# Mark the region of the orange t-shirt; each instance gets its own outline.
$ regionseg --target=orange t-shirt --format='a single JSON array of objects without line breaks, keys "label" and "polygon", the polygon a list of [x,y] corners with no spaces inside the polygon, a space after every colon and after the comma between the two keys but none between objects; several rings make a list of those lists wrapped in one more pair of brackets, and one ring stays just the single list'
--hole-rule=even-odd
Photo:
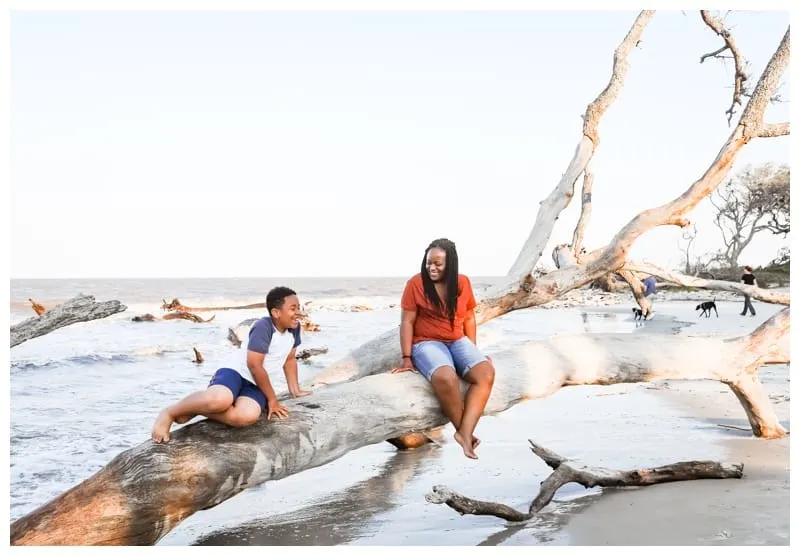
[{"label": "orange t-shirt", "polygon": [[459,274],[458,279],[459,292],[458,296],[454,324],[452,328],[445,307],[442,312],[429,302],[425,295],[421,273],[417,274],[407,282],[401,301],[401,307],[406,310],[417,310],[413,334],[413,343],[428,340],[451,342],[464,337],[464,321],[468,312],[475,307],[476,303],[470,281],[466,276]]}]

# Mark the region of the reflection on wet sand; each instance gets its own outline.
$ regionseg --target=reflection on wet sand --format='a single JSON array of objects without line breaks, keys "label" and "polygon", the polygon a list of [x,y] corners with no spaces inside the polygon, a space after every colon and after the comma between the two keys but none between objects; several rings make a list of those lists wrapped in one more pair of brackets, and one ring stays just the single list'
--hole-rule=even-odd
[{"label": "reflection on wet sand", "polygon": [[397,496],[411,480],[439,457],[440,449],[434,445],[428,445],[413,451],[398,451],[387,460],[378,474],[358,483],[343,491],[332,494],[320,502],[294,512],[251,521],[238,526],[206,535],[197,540],[193,545],[222,545],[249,546],[272,545],[284,546],[299,545],[334,545],[345,544],[361,536],[362,528],[377,514],[391,510],[397,506]]},{"label": "reflection on wet sand", "polygon": [[[563,537],[567,534],[561,531],[566,527],[573,516],[597,501],[603,493],[597,493],[580,497],[574,500],[563,502],[551,502],[552,507],[547,509],[526,523],[510,523],[503,529],[488,536],[484,541],[480,542],[477,546],[498,546],[505,543],[509,545],[560,544],[570,544],[565,541],[559,543],[559,537]],[[532,499],[536,494],[532,491]],[[531,535],[534,540],[529,542]]]}]

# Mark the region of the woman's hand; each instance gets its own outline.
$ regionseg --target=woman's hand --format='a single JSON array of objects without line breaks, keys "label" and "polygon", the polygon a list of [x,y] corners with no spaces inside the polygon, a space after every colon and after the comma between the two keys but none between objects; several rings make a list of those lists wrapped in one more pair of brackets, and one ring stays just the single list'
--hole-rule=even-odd
[{"label": "woman's hand", "polygon": [[415,371],[411,357],[403,357],[402,360],[401,365],[393,369],[390,373],[394,374],[402,372]]}]

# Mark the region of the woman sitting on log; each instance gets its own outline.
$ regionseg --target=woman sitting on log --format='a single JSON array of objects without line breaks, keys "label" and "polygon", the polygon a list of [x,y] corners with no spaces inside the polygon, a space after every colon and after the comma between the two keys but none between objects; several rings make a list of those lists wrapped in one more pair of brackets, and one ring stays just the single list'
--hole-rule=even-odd
[{"label": "woman sitting on log", "polygon": [[[476,303],[470,281],[467,277],[458,273],[458,258],[455,243],[446,239],[437,239],[427,247],[422,261],[421,271],[407,282],[401,301],[401,314],[400,339],[402,355],[402,364],[391,372],[417,371],[430,382],[444,414],[456,428],[455,438],[468,458],[478,459],[474,451],[480,441],[473,433],[490,395],[494,379],[494,366],[476,347],[476,324],[474,310]],[[469,383],[465,398],[462,399],[460,379]]]}]

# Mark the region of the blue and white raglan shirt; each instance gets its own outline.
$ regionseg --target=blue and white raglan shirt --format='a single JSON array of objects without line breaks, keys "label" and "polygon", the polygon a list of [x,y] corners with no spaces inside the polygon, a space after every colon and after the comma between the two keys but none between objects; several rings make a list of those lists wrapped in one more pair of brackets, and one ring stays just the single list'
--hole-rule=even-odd
[{"label": "blue and white raglan shirt", "polygon": [[263,365],[273,385],[284,383],[283,366],[292,350],[301,344],[300,329],[300,323],[295,329],[288,329],[281,333],[275,327],[270,317],[264,317],[254,322],[249,331],[249,338],[246,343],[244,341],[236,356],[235,364],[232,368],[236,369],[244,377],[251,381],[252,377],[247,366],[247,350],[265,354]]}]

